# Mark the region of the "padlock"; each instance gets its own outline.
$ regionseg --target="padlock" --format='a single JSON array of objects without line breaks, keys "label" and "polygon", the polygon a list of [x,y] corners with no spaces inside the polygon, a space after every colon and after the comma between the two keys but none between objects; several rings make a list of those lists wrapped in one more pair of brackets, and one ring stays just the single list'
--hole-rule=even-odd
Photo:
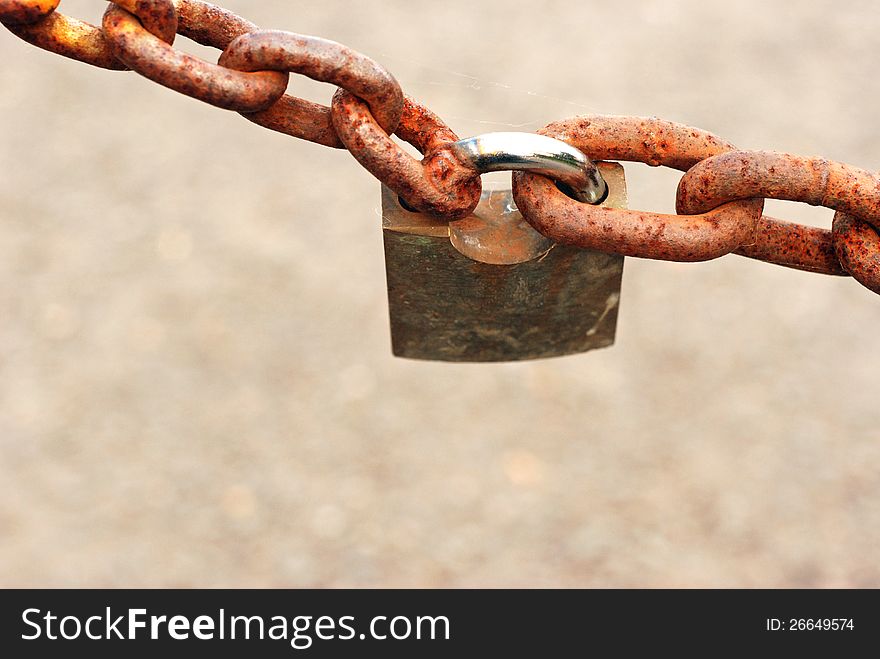
[{"label": "padlock", "polygon": [[[485,362],[516,361],[568,355],[611,346],[614,342],[624,260],[619,256],[556,244],[535,231],[517,210],[510,190],[485,189],[476,210],[468,217],[449,223],[406,209],[392,189],[382,186],[382,221],[393,354],[400,357],[451,362]],[[609,189],[602,204],[614,208],[626,208],[625,172],[619,163],[596,163]]]}]

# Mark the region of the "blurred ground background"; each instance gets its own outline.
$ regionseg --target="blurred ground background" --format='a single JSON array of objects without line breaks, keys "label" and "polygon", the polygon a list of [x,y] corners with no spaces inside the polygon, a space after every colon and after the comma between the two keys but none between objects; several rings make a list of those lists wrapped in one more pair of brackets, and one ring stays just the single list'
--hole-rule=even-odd
[{"label": "blurred ground background", "polygon": [[[476,366],[408,362],[390,357],[379,217],[379,186],[348,154],[292,140],[128,74],[101,71],[36,50],[4,31],[0,45],[0,585],[26,586],[880,586],[880,412],[878,408],[880,299],[855,283],[785,270],[732,256],[707,264],[684,265],[628,260],[616,348],[580,356],[527,364]],[[502,129],[534,130],[554,119],[586,113],[656,115],[706,128],[742,146],[820,155],[880,169],[880,137],[876,129],[880,16],[871,2],[463,2],[224,1],[226,6],[263,25],[335,38],[376,58],[462,135]],[[677,173],[627,165],[631,206],[672,211]],[[768,203],[770,213],[829,227],[831,211]],[[64,0],[62,10],[96,22],[104,2]],[[292,91],[328,102],[332,89],[293,77]],[[215,59],[214,51],[178,44]]]}]

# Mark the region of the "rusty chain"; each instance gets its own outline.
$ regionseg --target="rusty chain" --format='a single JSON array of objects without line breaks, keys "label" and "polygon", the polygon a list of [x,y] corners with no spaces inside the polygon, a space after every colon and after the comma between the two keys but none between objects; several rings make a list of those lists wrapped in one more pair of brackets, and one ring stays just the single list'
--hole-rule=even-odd
[{"label": "rusty chain", "polygon": [[[262,30],[243,18],[202,0],[114,0],[108,5],[100,28],[56,12],[60,0],[0,0],[0,21],[14,34],[40,48],[102,68],[134,71],[162,85],[221,108],[233,110],[261,126],[330,147],[346,149],[370,172],[398,194],[408,207],[450,220],[468,215],[480,200],[480,174],[451,147],[459,139],[439,117],[403,93],[396,79],[374,60],[337,42],[282,31]],[[764,151],[742,151],[708,132],[655,118],[588,116],[552,123],[539,132],[572,145],[593,159],[633,161],[685,171],[678,188],[675,215],[606,208],[577,201],[543,175],[521,171],[513,173],[514,197],[526,220],[544,235],[560,243],[630,256],[677,261],[704,261],[732,253],[793,268],[832,275],[849,275],[880,295],[880,174],[837,162]],[[831,230],[790,223],[762,215],[764,199],[790,199],[835,210]],[[285,94],[290,72],[337,86],[330,107]],[[223,51],[216,65],[173,49],[176,33]],[[409,156],[390,136],[396,135],[422,152],[422,161]]]}]

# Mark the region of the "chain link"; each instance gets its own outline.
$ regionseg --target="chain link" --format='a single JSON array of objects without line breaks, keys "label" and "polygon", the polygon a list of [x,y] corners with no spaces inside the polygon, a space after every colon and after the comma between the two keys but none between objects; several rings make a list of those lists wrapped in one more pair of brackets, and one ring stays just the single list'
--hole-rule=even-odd
[{"label": "chain link", "polygon": [[[723,204],[700,215],[670,215],[632,210],[611,209],[579,203],[561,192],[550,180],[534,174],[518,172],[514,176],[513,195],[525,218],[540,232],[560,243],[636,257],[678,261],[704,261],[722,256],[754,240],[755,228],[764,203],[758,199]],[[606,116],[582,117],[551,124],[539,132],[574,145],[594,159],[631,161],[686,170],[706,158],[729,150],[733,147],[710,133],[661,119]]]},{"label": "chain link", "polygon": [[[267,30],[251,32],[240,36],[227,46],[219,60],[221,66],[243,71],[255,71],[268,70],[299,73],[315,80],[330,83],[347,90],[367,103],[371,115],[385,132],[392,134],[397,127],[403,110],[403,92],[393,76],[371,59],[337,42],[288,32]],[[286,134],[333,146],[343,146],[332,127],[330,108],[285,95],[269,108],[261,112],[244,114],[251,121]]]},{"label": "chain link", "polygon": [[[144,76],[166,87],[221,108],[245,112],[264,110],[276,102],[283,95],[288,83],[287,72],[267,71],[245,72],[210,63],[172,48],[171,44],[147,30],[138,17],[112,2],[103,17],[103,29],[116,56],[129,67]],[[145,2],[170,4],[170,0],[139,0],[138,4]],[[227,44],[222,41],[208,44],[222,49]],[[197,3],[186,3],[182,9]]]},{"label": "chain link", "polygon": [[[401,196],[410,208],[450,220],[468,215],[478,203],[481,187],[478,171],[452,147],[459,138],[437,115],[405,95],[392,75],[371,58],[332,41],[280,31],[267,31],[224,9],[200,0],[114,0],[107,8],[100,28],[57,12],[59,0],[0,0],[0,21],[17,36],[46,50],[105,69],[133,70],[162,85],[224,109],[234,110],[261,126],[330,147],[347,149],[366,169]],[[733,253],[793,268],[832,275],[851,275],[870,290],[880,294],[880,175],[845,164],[770,152],[742,151],[708,132],[655,118],[590,116],[553,123],[538,132],[574,145],[592,159],[633,161],[685,171],[677,191],[676,215],[607,208],[577,202],[544,176],[527,172],[514,172],[514,196],[523,215],[538,231],[558,242],[629,256],[679,261],[702,261]],[[763,201],[768,198],[795,200],[836,210],[831,230],[790,223],[762,215]],[[338,86],[330,108],[285,94],[290,72]],[[224,52],[214,65],[172,48],[177,33]],[[419,149],[424,159],[412,158],[391,138],[394,134]]]},{"label": "chain link", "polygon": [[[852,246],[858,218],[880,218],[880,175],[848,165],[819,158],[808,158],[766,151],[733,151],[699,162],[685,174],[679,185],[677,195],[677,211],[684,213],[700,212],[731,200],[757,197],[797,201],[830,208],[853,215],[853,221],[841,221],[836,232],[786,222],[767,217],[763,218],[764,230],[741,253],[774,263],[827,274],[842,274],[846,270],[851,271],[861,283],[874,290],[880,290],[880,279],[869,273],[860,261],[851,258],[853,251],[844,249],[844,259],[835,258],[835,241]],[[859,242],[863,249],[871,244],[863,240]],[[841,268],[841,260],[850,266]],[[865,232],[865,236],[877,235],[872,232]]]},{"label": "chain link", "polygon": [[395,143],[372,116],[366,103],[347,91],[341,90],[335,94],[332,105],[333,124],[341,140],[360,164],[397,193],[411,209],[451,219],[467,216],[473,211],[480,199],[481,185],[478,173],[454,156],[448,147],[458,141],[458,137],[434,113],[410,99],[406,101],[397,134],[418,149],[425,157],[420,161],[416,160]]}]

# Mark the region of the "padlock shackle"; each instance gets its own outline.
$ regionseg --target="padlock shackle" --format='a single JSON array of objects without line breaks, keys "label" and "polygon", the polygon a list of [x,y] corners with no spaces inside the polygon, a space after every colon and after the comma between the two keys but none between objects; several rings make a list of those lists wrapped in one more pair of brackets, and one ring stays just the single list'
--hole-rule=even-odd
[{"label": "padlock shackle", "polygon": [[564,184],[569,188],[563,191],[582,203],[601,204],[608,194],[608,186],[595,164],[580,150],[560,140],[543,135],[521,132],[492,132],[458,141],[447,147],[461,162],[480,174],[492,171],[508,171],[512,170],[527,171],[546,176]]}]

